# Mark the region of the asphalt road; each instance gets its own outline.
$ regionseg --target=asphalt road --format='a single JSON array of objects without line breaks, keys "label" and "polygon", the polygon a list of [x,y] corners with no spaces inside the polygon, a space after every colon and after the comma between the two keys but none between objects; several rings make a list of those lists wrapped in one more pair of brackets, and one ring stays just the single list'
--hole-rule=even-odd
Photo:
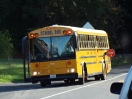
[{"label": "asphalt road", "polygon": [[109,74],[107,75],[107,79],[105,80],[95,81],[94,78],[90,78],[88,82],[83,85],[79,85],[77,82],[74,84],[66,84],[62,81],[57,82],[53,82],[51,86],[47,86],[43,88],[41,88],[39,84],[23,83],[15,83],[0,84],[0,99],[118,99],[119,96],[114,94],[110,93],[110,86],[113,82],[122,81],[124,80],[127,73],[131,65],[126,65],[128,66],[121,66],[117,68],[113,68]]}]

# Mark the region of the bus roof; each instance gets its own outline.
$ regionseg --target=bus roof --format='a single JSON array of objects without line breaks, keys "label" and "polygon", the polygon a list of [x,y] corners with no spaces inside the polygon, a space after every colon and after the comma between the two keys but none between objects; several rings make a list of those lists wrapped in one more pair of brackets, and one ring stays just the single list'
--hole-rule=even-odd
[{"label": "bus roof", "polygon": [[[105,34],[107,33],[103,30],[90,29],[78,27],[69,26],[59,25],[55,25],[56,28],[56,26],[59,27],[69,28],[76,32],[77,31],[87,32],[98,33]],[[53,25],[52,27],[54,27]]]},{"label": "bus roof", "polygon": [[30,33],[42,30],[46,28],[56,27],[57,29],[57,27],[60,28],[67,28],[71,29],[75,32],[79,31],[82,32],[90,32],[94,33],[107,34],[104,30],[102,30],[90,29],[78,27],[69,26],[61,25],[52,25],[54,26],[49,26],[37,29],[30,32]]}]

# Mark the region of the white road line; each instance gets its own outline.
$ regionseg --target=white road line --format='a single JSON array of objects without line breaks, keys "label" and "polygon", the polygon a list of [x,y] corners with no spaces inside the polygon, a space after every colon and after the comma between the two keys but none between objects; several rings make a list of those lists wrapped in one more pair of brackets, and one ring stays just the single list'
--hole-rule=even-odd
[{"label": "white road line", "polygon": [[55,94],[42,98],[40,99],[47,99],[58,95],[70,92],[76,90],[80,89],[94,85],[105,82],[111,80],[115,79],[127,74],[128,73],[123,73],[123,74],[110,79],[99,82],[91,84],[84,86],[83,86],[69,90]]}]

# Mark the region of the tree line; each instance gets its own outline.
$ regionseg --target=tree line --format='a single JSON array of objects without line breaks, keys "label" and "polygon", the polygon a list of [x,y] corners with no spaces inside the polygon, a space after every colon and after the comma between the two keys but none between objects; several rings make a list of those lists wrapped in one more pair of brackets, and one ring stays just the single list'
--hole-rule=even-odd
[{"label": "tree line", "polygon": [[[105,30],[108,34],[111,48],[115,49],[118,53],[131,53],[132,48],[128,46],[132,43],[131,39],[132,39],[131,29],[132,19],[132,15],[131,10],[132,12],[131,0],[0,0],[0,34],[4,34],[5,32],[3,31],[8,31],[9,33],[8,37],[12,39],[11,40],[7,42],[12,43],[12,44],[16,52],[21,52],[21,40],[26,34],[32,30],[43,27],[55,24],[64,25],[68,25],[72,26],[81,27],[87,22],[90,22],[95,29],[98,29]],[[1,47],[4,43],[0,44],[0,48],[3,49],[5,48]]]}]

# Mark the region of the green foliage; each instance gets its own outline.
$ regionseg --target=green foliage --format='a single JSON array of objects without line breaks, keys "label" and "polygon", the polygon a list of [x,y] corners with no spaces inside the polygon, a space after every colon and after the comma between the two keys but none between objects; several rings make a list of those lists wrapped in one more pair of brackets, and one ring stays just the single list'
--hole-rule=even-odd
[{"label": "green foliage", "polygon": [[131,0],[80,0],[12,0],[1,0],[0,5],[0,30],[5,30],[5,29],[9,30],[10,34],[13,39],[13,44],[15,48],[19,51],[21,51],[21,40],[23,36],[27,35],[30,29],[34,29],[40,27],[42,27],[54,24],[67,25],[81,27],[88,21],[92,24],[95,29],[99,29],[104,30],[108,33],[110,42],[110,46],[115,49],[121,48],[120,40],[119,36],[122,31],[131,31],[131,16],[132,18],[131,10],[132,8],[130,4],[131,4]]},{"label": "green foliage", "polygon": [[0,83],[5,82],[23,82],[24,80],[23,81],[24,76],[23,78],[24,73],[23,75],[23,69],[22,60],[18,59],[13,59],[12,64],[10,65],[8,64],[8,60],[6,59],[1,59],[0,62]]},{"label": "green foliage", "polygon": [[112,63],[112,67],[126,65],[127,64],[131,64],[132,62],[132,56],[125,54],[127,55],[123,54],[125,55],[117,55],[115,56],[111,59]]},{"label": "green foliage", "polygon": [[9,31],[7,30],[3,31],[5,32],[0,32],[0,58],[4,58],[12,55],[13,51],[13,46],[11,42],[10,43],[11,39],[9,33]]}]

